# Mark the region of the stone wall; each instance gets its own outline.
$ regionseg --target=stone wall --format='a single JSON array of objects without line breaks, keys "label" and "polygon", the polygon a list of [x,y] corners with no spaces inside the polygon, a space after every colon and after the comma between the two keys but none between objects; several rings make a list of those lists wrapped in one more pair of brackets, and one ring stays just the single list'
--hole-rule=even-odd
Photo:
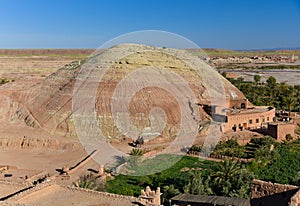
[{"label": "stone wall", "polygon": [[299,187],[292,185],[288,185],[275,183],[267,182],[255,179],[252,182],[252,199],[257,198],[259,198],[272,195],[279,193],[285,192],[291,190],[293,190],[299,188]]}]

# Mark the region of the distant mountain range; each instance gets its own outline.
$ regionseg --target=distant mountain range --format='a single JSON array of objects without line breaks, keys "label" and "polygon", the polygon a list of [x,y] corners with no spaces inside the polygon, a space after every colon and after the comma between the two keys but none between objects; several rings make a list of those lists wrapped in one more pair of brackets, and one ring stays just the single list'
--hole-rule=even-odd
[{"label": "distant mountain range", "polygon": [[235,51],[269,51],[284,50],[300,50],[300,47],[287,47],[283,48],[284,47],[280,48],[275,48],[261,49],[248,49],[234,50]]}]

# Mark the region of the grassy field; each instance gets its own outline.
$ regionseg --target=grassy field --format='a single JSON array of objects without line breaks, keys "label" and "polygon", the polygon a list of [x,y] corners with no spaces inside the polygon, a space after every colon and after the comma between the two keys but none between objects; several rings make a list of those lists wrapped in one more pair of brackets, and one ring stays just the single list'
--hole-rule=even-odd
[{"label": "grassy field", "polygon": [[[156,189],[156,187],[161,187],[173,184],[180,190],[188,183],[189,179],[189,173],[181,170],[184,168],[199,168],[206,169],[217,163],[209,161],[203,160],[198,158],[186,156],[182,156],[180,160],[173,165],[169,165],[169,168],[155,174],[144,176],[138,176],[118,175],[113,181],[108,181],[106,187],[108,192],[127,195],[136,195],[136,196],[140,194],[141,189],[145,189],[146,186],[150,186],[152,189]],[[163,154],[165,155],[160,155],[153,159],[146,160],[136,171],[135,175],[143,174],[147,172],[155,171],[159,171],[164,168],[167,163],[173,160],[179,158],[168,154]]]}]

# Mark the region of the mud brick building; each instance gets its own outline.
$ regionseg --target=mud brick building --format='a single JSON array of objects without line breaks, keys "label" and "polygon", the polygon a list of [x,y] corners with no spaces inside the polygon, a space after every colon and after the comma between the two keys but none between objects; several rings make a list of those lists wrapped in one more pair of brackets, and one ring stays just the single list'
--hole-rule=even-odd
[{"label": "mud brick building", "polygon": [[275,118],[275,108],[268,106],[253,106],[247,99],[239,98],[232,98],[227,100],[226,104],[227,108],[223,109],[217,107],[219,106],[204,106],[203,108],[208,114],[212,116],[213,120],[218,122],[222,122],[221,125],[221,129],[223,133],[225,132],[238,131],[242,131],[246,129],[258,129],[263,127],[267,128],[268,123],[274,122]]},{"label": "mud brick building", "polygon": [[289,123],[277,122],[275,123],[269,123],[268,126],[268,134],[274,138],[279,141],[285,140],[287,135],[291,135],[291,137],[295,137],[295,133],[296,125],[292,123]]}]

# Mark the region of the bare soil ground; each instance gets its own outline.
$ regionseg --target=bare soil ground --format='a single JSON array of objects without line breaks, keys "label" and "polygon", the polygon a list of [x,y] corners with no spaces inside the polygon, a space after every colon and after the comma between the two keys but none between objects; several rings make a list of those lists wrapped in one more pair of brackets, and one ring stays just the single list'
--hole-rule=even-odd
[{"label": "bare soil ground", "polygon": [[13,184],[9,184],[4,182],[0,182],[0,197],[4,197],[24,188],[24,186],[22,185]]},{"label": "bare soil ground", "polygon": [[25,77],[33,77],[31,76],[40,77],[44,77],[56,71],[56,70],[73,61],[79,61],[87,57],[93,53],[94,49],[80,49],[82,50],[74,49],[37,49],[33,50],[29,49],[24,50],[12,49],[11,50],[5,49],[0,49],[0,78],[17,79],[22,79]]}]

